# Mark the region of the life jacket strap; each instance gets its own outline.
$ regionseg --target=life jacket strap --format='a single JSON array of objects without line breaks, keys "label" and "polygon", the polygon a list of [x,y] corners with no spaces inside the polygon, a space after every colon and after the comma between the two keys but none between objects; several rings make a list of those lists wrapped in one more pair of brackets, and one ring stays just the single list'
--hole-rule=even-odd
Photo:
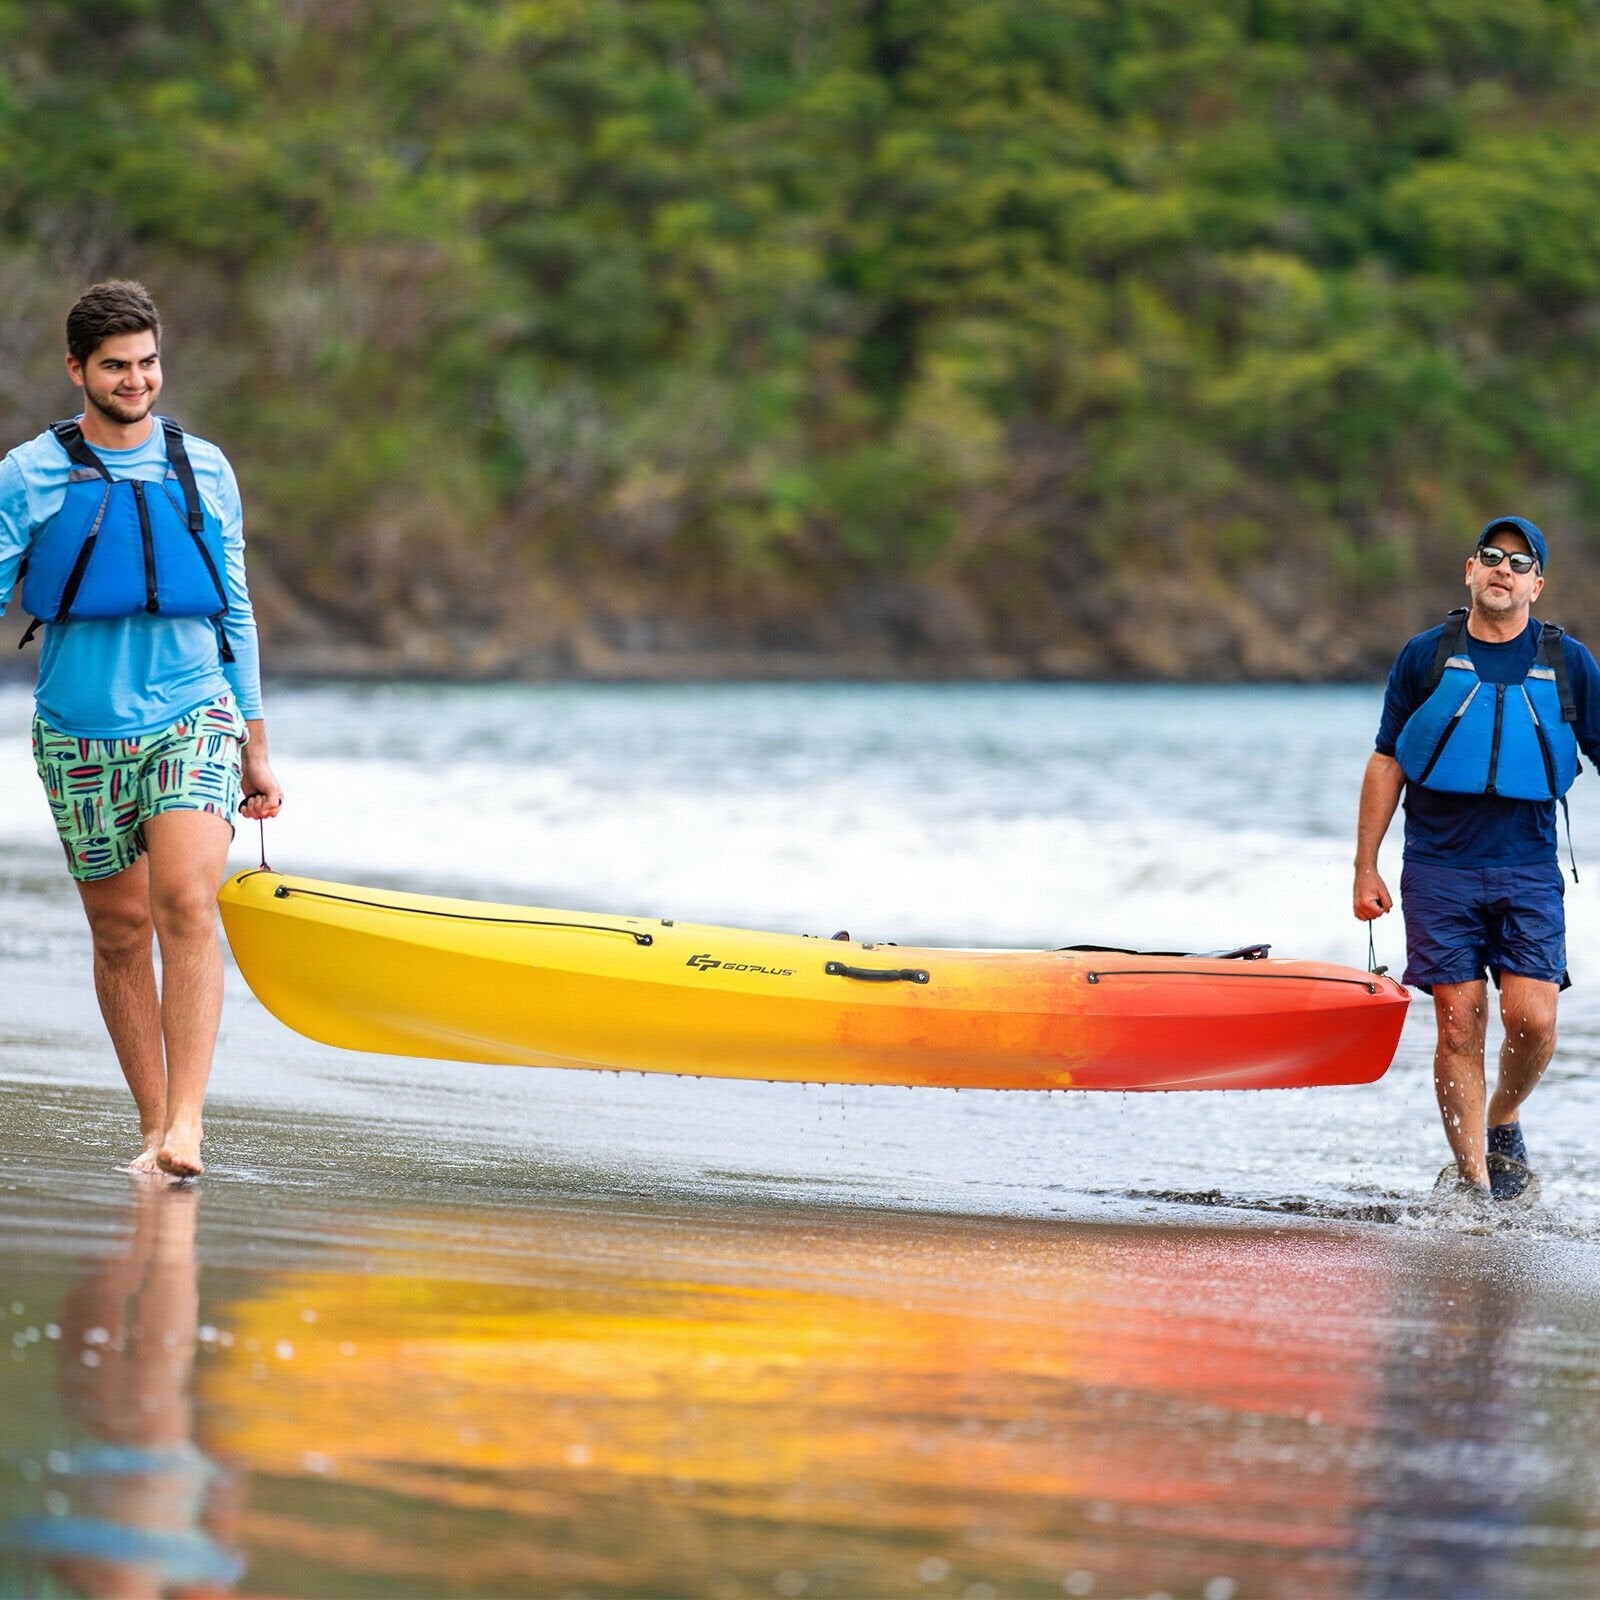
[{"label": "life jacket strap", "polygon": [[1469,612],[1467,607],[1457,607],[1448,613],[1428,677],[1424,699],[1436,689],[1451,658],[1458,653],[1464,636]]},{"label": "life jacket strap", "polygon": [[1570,681],[1567,662],[1561,642],[1565,635],[1564,629],[1554,623],[1544,622],[1542,628],[1539,655],[1540,662],[1550,669],[1556,683],[1563,721],[1576,722],[1575,701]]},{"label": "life jacket strap", "polygon": [[184,495],[189,531],[198,534],[204,528],[204,519],[195,478],[184,443],[182,429],[169,418],[161,418],[169,461],[176,473]]},{"label": "life jacket strap", "polygon": [[75,463],[92,471],[109,483],[113,481],[109,470],[83,439],[81,429],[76,419],[69,418],[52,423],[49,428],[68,455]]}]

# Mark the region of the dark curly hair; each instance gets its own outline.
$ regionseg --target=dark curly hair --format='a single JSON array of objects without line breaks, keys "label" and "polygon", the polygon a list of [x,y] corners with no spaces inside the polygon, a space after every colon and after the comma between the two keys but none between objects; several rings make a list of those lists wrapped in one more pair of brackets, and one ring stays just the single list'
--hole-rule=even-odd
[{"label": "dark curly hair", "polygon": [[68,313],[66,327],[68,352],[80,363],[86,363],[103,340],[112,336],[149,330],[154,334],[159,349],[161,330],[159,315],[146,287],[133,280],[113,280],[94,285],[84,292]]}]

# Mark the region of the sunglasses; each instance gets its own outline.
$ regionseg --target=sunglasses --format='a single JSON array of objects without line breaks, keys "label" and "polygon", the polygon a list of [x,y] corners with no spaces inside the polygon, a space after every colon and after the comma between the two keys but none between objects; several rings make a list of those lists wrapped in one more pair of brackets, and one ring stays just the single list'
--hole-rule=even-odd
[{"label": "sunglasses", "polygon": [[1476,559],[1487,568],[1497,567],[1503,561],[1508,562],[1512,571],[1517,574],[1525,574],[1533,570],[1537,563],[1535,558],[1530,554],[1518,552],[1509,553],[1495,546],[1483,546],[1476,551]]}]

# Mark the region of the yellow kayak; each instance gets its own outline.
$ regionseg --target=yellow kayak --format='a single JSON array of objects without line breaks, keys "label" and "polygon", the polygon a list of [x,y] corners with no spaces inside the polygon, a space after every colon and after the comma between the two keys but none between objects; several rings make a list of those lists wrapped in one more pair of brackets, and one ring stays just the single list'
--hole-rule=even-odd
[{"label": "yellow kayak", "polygon": [[1015,952],[912,948],[620,916],[593,915],[390,892],[261,871],[238,873],[220,891],[222,917],[237,963],[256,996],[286,1026],[323,1043],[356,1050],[501,1064],[612,1069],[774,1080],[951,1087],[1147,1089],[1292,1087],[1372,1081],[1387,1070],[1409,998],[1391,979],[1341,966],[1267,959],[1261,950],[1207,958],[1096,950]]}]

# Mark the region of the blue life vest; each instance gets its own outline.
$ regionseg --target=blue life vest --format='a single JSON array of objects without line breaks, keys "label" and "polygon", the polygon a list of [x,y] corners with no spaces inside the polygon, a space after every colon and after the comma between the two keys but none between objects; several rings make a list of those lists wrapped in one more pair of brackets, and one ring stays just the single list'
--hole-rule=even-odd
[{"label": "blue life vest", "polygon": [[1576,715],[1562,645],[1563,629],[1545,622],[1534,662],[1522,683],[1496,684],[1481,680],[1464,645],[1467,609],[1457,608],[1446,623],[1430,678],[1432,692],[1405,724],[1394,750],[1409,782],[1437,792],[1488,795],[1520,800],[1552,801],[1565,795],[1579,771],[1578,747],[1573,726]]},{"label": "blue life vest", "polygon": [[123,618],[140,614],[211,618],[217,626],[224,660],[233,659],[220,623],[229,607],[223,581],[224,557],[221,521],[202,503],[178,424],[162,418],[170,475],[161,482],[114,478],[84,440],[76,421],[55,422],[50,428],[74,464],[61,510],[34,535],[23,572],[22,604],[37,619],[27,638],[41,622]]}]

